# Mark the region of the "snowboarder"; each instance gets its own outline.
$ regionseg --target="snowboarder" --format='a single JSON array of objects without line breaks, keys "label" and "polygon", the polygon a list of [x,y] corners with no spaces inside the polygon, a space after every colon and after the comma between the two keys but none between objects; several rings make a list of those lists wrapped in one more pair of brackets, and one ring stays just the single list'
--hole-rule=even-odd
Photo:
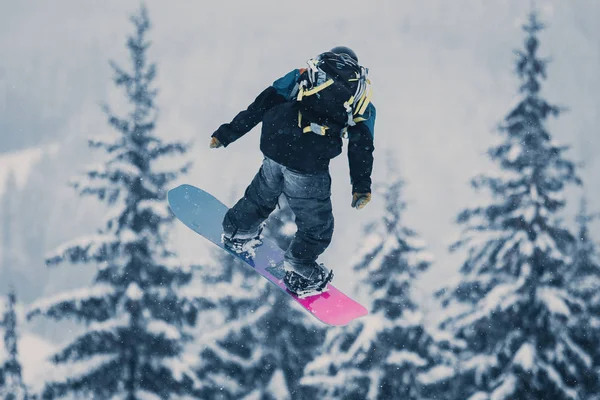
[{"label": "snowboarder", "polygon": [[331,199],[331,178],[329,172],[329,161],[341,153],[343,136],[348,138],[348,155],[352,192],[351,206],[361,210],[371,199],[371,174],[373,165],[375,108],[370,101],[371,91],[366,69],[358,64],[358,58],[354,51],[345,46],[338,46],[308,61],[308,68],[295,69],[276,81],[261,93],[247,109],[241,112],[229,123],[221,125],[211,136],[210,148],[226,147],[262,122],[260,148],[264,156],[263,164],[240,200],[227,212],[223,221],[223,242],[225,246],[239,253],[248,251],[259,242],[263,223],[276,208],[280,194],[284,194],[295,217],[297,232],[285,254],[285,285],[294,294],[305,296],[325,291],[334,274],[316,260],[331,243],[334,227]]}]

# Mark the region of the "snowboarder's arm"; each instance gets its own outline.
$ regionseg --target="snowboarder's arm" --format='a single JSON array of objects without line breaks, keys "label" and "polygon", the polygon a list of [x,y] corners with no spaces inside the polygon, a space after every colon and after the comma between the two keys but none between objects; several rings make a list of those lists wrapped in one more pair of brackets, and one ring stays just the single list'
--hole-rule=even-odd
[{"label": "snowboarder's arm", "polygon": [[231,122],[221,125],[213,135],[224,147],[238,139],[255,127],[262,119],[265,113],[272,107],[285,101],[283,97],[279,95],[272,85],[262,92],[246,110],[242,111],[235,116]]},{"label": "snowboarder's arm", "polygon": [[230,122],[222,125],[213,133],[212,137],[217,139],[221,145],[226,146],[238,139],[255,127],[262,119],[264,115],[268,110],[277,105],[286,102],[295,86],[301,70],[296,69],[277,80],[270,86],[262,92],[246,110],[242,111]]},{"label": "snowboarder's arm", "polygon": [[374,138],[374,126],[376,114],[375,107],[370,103],[364,115],[368,115],[366,120],[348,128],[348,135],[349,139],[348,150],[348,155],[350,174],[353,193],[367,194],[371,192],[371,176],[373,164]]}]

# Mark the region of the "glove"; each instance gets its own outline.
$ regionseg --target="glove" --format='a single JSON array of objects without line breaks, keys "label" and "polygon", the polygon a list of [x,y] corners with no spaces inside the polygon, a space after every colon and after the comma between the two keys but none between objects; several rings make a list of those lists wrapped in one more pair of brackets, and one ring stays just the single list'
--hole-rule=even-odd
[{"label": "glove", "polygon": [[351,206],[357,209],[361,209],[367,205],[371,199],[371,193],[358,193],[354,192],[353,195]]},{"label": "glove", "polygon": [[212,137],[209,145],[211,149],[212,148],[218,148],[223,146],[221,142],[215,137]]}]

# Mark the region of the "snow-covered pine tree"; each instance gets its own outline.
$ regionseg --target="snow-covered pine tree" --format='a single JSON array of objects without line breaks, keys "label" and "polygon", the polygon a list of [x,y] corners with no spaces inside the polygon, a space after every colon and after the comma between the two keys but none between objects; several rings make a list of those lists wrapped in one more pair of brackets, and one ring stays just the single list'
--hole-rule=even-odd
[{"label": "snow-covered pine tree", "polygon": [[197,327],[196,342],[190,345],[188,351],[199,353],[199,362],[195,367],[197,378],[200,384],[195,393],[197,397],[211,399],[238,399],[247,391],[246,386],[250,385],[246,370],[257,357],[255,353],[261,351],[249,345],[249,327],[255,324],[260,315],[266,311],[263,291],[265,282],[241,261],[219,249],[213,252],[214,256],[201,273],[201,279],[211,287],[202,298],[196,298],[198,306],[205,311],[201,314],[212,328],[208,331],[201,326]]},{"label": "snow-covered pine tree", "polygon": [[[368,225],[353,263],[359,291],[365,290],[370,300],[370,315],[360,319],[346,327],[330,329],[320,355],[307,365],[302,383],[318,390],[317,398],[332,399],[407,399],[422,399],[420,377],[440,365],[442,353],[435,339],[423,325],[423,317],[411,292],[411,286],[421,273],[429,268],[433,258],[425,250],[425,245],[416,232],[406,226],[402,220],[405,204],[401,198],[403,183],[398,177],[390,163],[391,177],[378,187],[379,196],[385,200],[385,213],[381,219]],[[440,380],[442,373],[447,374],[450,369],[437,369],[437,380],[431,373],[427,378],[427,383]]]},{"label": "snow-covered pine tree", "polygon": [[4,329],[3,340],[3,346],[5,355],[4,360],[0,357],[0,400],[28,400],[27,389],[22,378],[22,368],[19,360],[18,349],[18,341],[16,304],[16,293],[12,288],[7,296],[6,309],[0,322],[0,327]]},{"label": "snow-covered pine tree", "polygon": [[600,342],[600,255],[596,245],[590,235],[589,224],[595,219],[600,217],[599,213],[590,214],[587,210],[587,201],[582,198],[579,213],[576,219],[578,226],[578,232],[572,267],[568,281],[573,294],[584,303],[584,311],[575,319],[571,319],[571,329],[576,342],[590,355],[589,363],[593,366],[595,373],[582,377],[581,382],[585,399],[595,400],[600,399],[600,350],[598,346]]},{"label": "snow-covered pine tree", "polygon": [[501,142],[488,150],[489,155],[502,171],[498,176],[480,175],[471,182],[475,189],[486,188],[492,196],[490,202],[461,212],[457,221],[464,226],[462,237],[452,248],[465,250],[466,258],[461,269],[460,281],[456,286],[447,288],[444,301],[447,306],[444,326],[469,346],[462,352],[455,380],[460,391],[459,398],[473,400],[580,399],[578,383],[586,375],[592,373],[587,352],[573,340],[566,326],[581,306],[568,293],[565,278],[569,265],[573,236],[561,223],[559,213],[565,205],[564,193],[567,183],[579,183],[575,165],[563,155],[568,147],[557,144],[544,126],[548,118],[559,114],[559,107],[549,104],[540,94],[541,82],[546,76],[547,61],[538,57],[538,33],[543,27],[533,11],[523,27],[526,34],[524,49],[517,51],[516,72],[521,81],[519,98],[500,126]]},{"label": "snow-covered pine tree", "polygon": [[138,14],[131,16],[136,32],[126,40],[132,64],[129,72],[112,63],[116,86],[124,89],[132,111],[125,117],[117,117],[106,107],[109,123],[116,132],[114,136],[90,140],[90,147],[101,149],[106,153],[106,162],[92,169],[74,185],[81,195],[90,195],[109,205],[112,211],[98,234],[68,243],[46,261],[50,266],[68,261],[96,265],[98,269],[91,287],[61,294],[33,305],[29,318],[40,314],[56,320],[75,319],[86,324],[81,333],[53,357],[58,372],[56,381],[46,383],[44,398],[62,397],[71,394],[78,398],[89,397],[107,399],[164,399],[191,393],[194,374],[183,361],[182,347],[188,337],[184,330],[195,323],[197,310],[189,300],[178,293],[191,279],[191,270],[182,265],[168,248],[166,235],[173,218],[167,208],[165,197],[167,185],[187,169],[163,170],[160,166],[165,156],[185,153],[187,145],[177,142],[166,142],[154,134],[157,110],[154,103],[156,92],[152,85],[156,72],[155,64],[148,64],[146,55],[149,46],[146,35],[150,25],[146,9],[142,6]]},{"label": "snow-covered pine tree", "polygon": [[[269,306],[268,312],[256,324],[254,343],[264,349],[263,361],[267,367],[259,371],[261,386],[255,393],[261,395],[254,398],[258,400],[282,399],[300,400],[310,398],[310,389],[299,384],[305,367],[317,354],[325,338],[325,327],[308,314],[303,309],[273,286],[269,285],[266,293]],[[281,249],[286,250],[291,242],[296,231],[295,217],[283,197],[280,201],[281,206],[269,219],[265,230],[266,236],[273,239]],[[277,393],[272,392],[274,387],[279,388]]]},{"label": "snow-covered pine tree", "polygon": [[210,287],[210,291],[200,301],[200,306],[210,311],[203,313],[205,317],[212,309],[211,329],[207,330],[199,326],[196,343],[191,345],[189,351],[197,351],[199,362],[195,367],[200,386],[195,393],[198,398],[215,399],[240,399],[254,383],[249,372],[255,365],[256,360],[260,358],[261,349],[254,347],[251,343],[251,330],[260,316],[266,312],[268,305],[264,303],[264,282],[259,281],[257,274],[248,269],[241,261],[220,251],[215,253],[214,261],[207,266],[212,270],[205,273],[203,278]]},{"label": "snow-covered pine tree", "polygon": [[[323,330],[309,316],[265,280],[228,255],[221,261],[224,271],[234,271],[225,275],[232,278],[221,280],[215,293],[222,298],[220,309],[228,314],[224,324],[201,338],[204,349],[200,355],[201,363],[198,369],[198,377],[203,383],[204,391],[198,394],[201,398],[259,400],[306,399],[305,390],[298,385],[304,365],[315,355],[316,347],[322,342]],[[282,248],[286,249],[295,230],[292,212],[286,206],[269,218],[264,235],[275,240]]]}]

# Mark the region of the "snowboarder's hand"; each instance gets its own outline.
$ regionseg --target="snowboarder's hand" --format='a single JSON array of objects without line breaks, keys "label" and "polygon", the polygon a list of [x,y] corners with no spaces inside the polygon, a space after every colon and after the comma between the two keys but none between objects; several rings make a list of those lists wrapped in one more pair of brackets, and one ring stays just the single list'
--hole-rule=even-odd
[{"label": "snowboarder's hand", "polygon": [[357,209],[361,209],[367,205],[367,204],[371,199],[371,193],[356,193],[356,191],[353,195],[351,206]]},{"label": "snowboarder's hand", "polygon": [[218,148],[223,146],[219,140],[215,137],[212,137],[210,143],[210,148]]}]

